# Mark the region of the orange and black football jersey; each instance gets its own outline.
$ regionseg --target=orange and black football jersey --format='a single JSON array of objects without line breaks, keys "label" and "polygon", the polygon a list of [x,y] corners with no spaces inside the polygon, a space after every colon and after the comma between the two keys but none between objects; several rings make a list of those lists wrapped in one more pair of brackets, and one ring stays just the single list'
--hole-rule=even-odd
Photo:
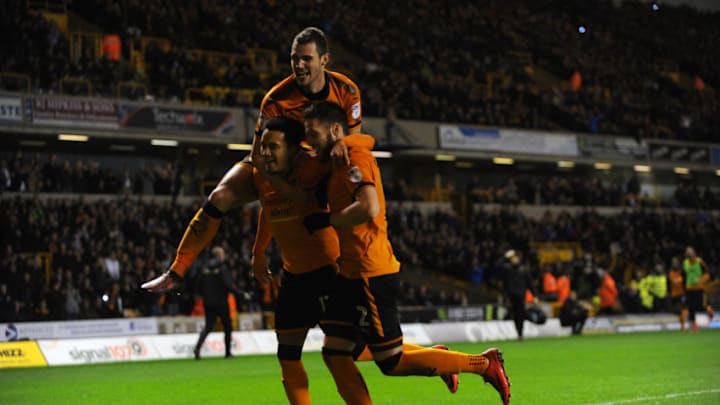
[{"label": "orange and black football jersey", "polygon": [[379,201],[380,211],[371,221],[348,228],[335,228],[339,238],[342,261],[339,272],[348,278],[359,278],[372,277],[399,272],[400,264],[394,255],[387,233],[386,205],[381,176],[377,162],[371,151],[374,140],[370,135],[353,134],[345,137],[344,141],[349,151],[350,165],[334,169],[327,186],[327,196],[331,211],[336,212],[341,211],[355,201],[355,194],[360,187],[371,185],[376,188]]},{"label": "orange and black football jersey", "polygon": [[[325,266],[335,266],[340,253],[337,235],[333,229],[328,227],[310,234],[303,223],[304,218],[311,213],[320,211],[316,202],[298,203],[292,201],[278,192],[254,169],[254,181],[257,188],[262,209],[262,214],[282,252],[284,269],[289,272],[297,274],[312,271]],[[318,159],[307,159],[293,171],[289,181],[293,184],[312,190],[329,171],[329,165],[320,163]]]},{"label": "orange and black football jersey", "polygon": [[326,85],[320,93],[305,95],[297,84],[293,75],[288,76],[277,84],[266,94],[261,103],[259,115],[255,130],[256,135],[260,135],[260,131],[265,120],[272,117],[281,116],[294,119],[302,122],[304,110],[311,104],[323,101],[330,101],[338,104],[346,111],[349,128],[355,128],[361,125],[362,117],[360,92],[358,86],[346,76],[336,72],[325,70]]}]

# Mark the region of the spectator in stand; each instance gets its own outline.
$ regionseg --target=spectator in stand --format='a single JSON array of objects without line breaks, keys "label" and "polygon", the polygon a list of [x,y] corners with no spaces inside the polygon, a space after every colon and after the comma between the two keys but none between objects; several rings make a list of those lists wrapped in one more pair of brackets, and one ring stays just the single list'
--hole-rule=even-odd
[{"label": "spectator in stand", "polygon": [[641,307],[641,312],[651,312],[654,306],[654,297],[651,291],[653,284],[653,274],[649,271],[640,271],[640,279],[637,286]]},{"label": "spectator in stand", "polygon": [[649,277],[649,290],[650,294],[653,298],[652,312],[663,312],[667,310],[667,303],[668,281],[664,266],[662,263],[656,263]]},{"label": "spectator in stand", "polygon": [[17,315],[16,305],[15,301],[8,291],[7,285],[4,283],[0,283],[0,321],[5,322],[15,322]]},{"label": "spectator in stand", "polygon": [[80,310],[80,303],[81,299],[80,294],[78,289],[73,285],[72,280],[66,281],[65,290],[62,292],[65,297],[65,318],[70,320],[74,320],[79,318]]},{"label": "spectator in stand", "polygon": [[559,275],[557,279],[557,298],[556,302],[562,305],[569,296],[571,291],[571,278],[569,272],[570,270],[566,268],[562,268]]},{"label": "spectator in stand", "polygon": [[603,269],[598,269],[598,274],[601,279],[601,283],[598,292],[600,300],[598,313],[603,314],[616,314],[618,311],[618,290],[614,279],[610,273]]},{"label": "spectator in stand", "polygon": [[558,291],[557,279],[553,273],[552,269],[552,265],[547,265],[545,270],[543,273],[543,281],[542,283],[543,287],[541,297],[542,301],[557,301],[558,297],[557,295]]},{"label": "spectator in stand", "polygon": [[620,291],[620,300],[624,311],[630,313],[640,313],[644,312],[639,289],[639,285],[643,275],[642,271],[636,270],[632,272],[632,277],[627,284],[624,285]]},{"label": "spectator in stand", "polygon": [[104,266],[112,281],[117,281],[120,279],[121,272],[120,265],[118,260],[116,250],[111,250],[108,255],[104,260]]}]

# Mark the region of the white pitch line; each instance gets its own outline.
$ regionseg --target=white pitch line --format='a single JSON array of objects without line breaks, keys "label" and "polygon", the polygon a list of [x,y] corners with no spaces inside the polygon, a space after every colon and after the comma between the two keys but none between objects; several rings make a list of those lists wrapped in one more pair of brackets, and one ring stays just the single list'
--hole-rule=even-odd
[{"label": "white pitch line", "polygon": [[647,401],[668,399],[672,399],[684,397],[703,395],[709,394],[720,393],[720,389],[709,389],[711,390],[689,391],[690,392],[672,393],[663,395],[646,397],[641,397],[630,399],[607,402],[588,404],[586,405],[611,405],[626,404]]}]

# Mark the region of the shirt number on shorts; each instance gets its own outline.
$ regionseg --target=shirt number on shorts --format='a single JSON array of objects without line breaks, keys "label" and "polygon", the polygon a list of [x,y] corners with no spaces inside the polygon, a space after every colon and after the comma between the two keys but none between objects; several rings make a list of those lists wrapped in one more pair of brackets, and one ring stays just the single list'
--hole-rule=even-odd
[{"label": "shirt number on shorts", "polygon": [[326,304],[330,297],[329,295],[323,295],[318,297],[319,302],[321,307],[321,310],[323,313],[326,312]]},{"label": "shirt number on shorts", "polygon": [[370,324],[367,318],[368,314],[368,311],[366,307],[358,305],[356,308],[360,313],[360,315],[358,323],[359,326],[364,327],[370,326]]}]

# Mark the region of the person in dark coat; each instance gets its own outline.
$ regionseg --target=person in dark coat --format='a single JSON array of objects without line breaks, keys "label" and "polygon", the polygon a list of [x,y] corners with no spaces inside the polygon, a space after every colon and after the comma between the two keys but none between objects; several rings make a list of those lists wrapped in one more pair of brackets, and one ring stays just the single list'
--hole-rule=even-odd
[{"label": "person in dark coat", "polygon": [[205,316],[205,324],[203,329],[200,333],[197,343],[193,351],[195,359],[199,360],[202,346],[208,334],[212,331],[217,317],[220,317],[224,329],[225,345],[225,357],[228,358],[232,357],[231,350],[231,339],[232,327],[230,317],[230,312],[228,302],[228,294],[233,290],[231,274],[225,263],[225,252],[221,247],[217,246],[212,249],[212,257],[200,272],[197,279],[196,286],[197,293],[202,297]]},{"label": "person in dark coat", "polygon": [[580,335],[588,316],[588,309],[578,301],[576,291],[571,291],[570,296],[564,302],[559,315],[561,326],[571,326],[573,335]]},{"label": "person in dark coat", "polygon": [[525,301],[527,290],[530,290],[534,296],[536,296],[530,272],[522,262],[519,252],[512,250],[508,250],[504,256],[504,260],[502,264],[502,277],[504,290],[510,301],[512,314],[518,336],[518,340],[523,340],[523,323],[526,318]]}]

